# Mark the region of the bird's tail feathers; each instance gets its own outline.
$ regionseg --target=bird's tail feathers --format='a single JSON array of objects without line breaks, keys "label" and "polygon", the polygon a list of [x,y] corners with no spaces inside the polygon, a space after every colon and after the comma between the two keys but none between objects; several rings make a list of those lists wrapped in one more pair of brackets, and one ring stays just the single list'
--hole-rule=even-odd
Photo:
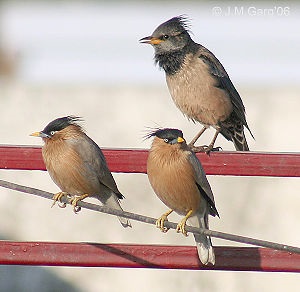
[{"label": "bird's tail feathers", "polygon": [[[116,195],[116,194],[112,192],[112,193],[104,202],[101,200],[103,204],[110,208],[111,208],[115,209],[124,211],[123,210],[120,204],[119,200]],[[123,227],[132,227],[130,221],[126,218],[122,217],[118,217],[119,220]]]},{"label": "bird's tail feathers", "polygon": [[[198,254],[200,261],[205,265],[209,264],[210,262],[213,266],[215,263],[215,256],[212,245],[211,239],[210,237],[203,234],[194,234],[194,237],[196,242]],[[199,214],[192,217],[188,219],[191,225],[192,226],[198,228],[204,228],[208,229],[208,217],[207,213],[203,218],[203,216]]]},{"label": "bird's tail feathers", "polygon": [[248,128],[247,129],[254,140],[254,137],[246,121],[242,119],[237,117],[233,112],[232,114],[227,120],[220,122],[219,127],[220,125],[220,131],[223,136],[228,140],[232,140],[237,151],[249,151],[249,148],[246,139],[244,131],[244,128]]},{"label": "bird's tail feathers", "polygon": [[236,130],[231,133],[232,140],[237,151],[249,151],[249,149],[244,132],[244,130],[240,131],[236,131]]}]

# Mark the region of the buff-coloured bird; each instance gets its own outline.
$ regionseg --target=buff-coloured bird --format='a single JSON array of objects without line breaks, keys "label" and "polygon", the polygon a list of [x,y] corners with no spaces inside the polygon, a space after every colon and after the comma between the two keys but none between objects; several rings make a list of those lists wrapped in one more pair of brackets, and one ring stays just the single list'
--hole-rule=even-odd
[{"label": "buff-coloured bird", "polygon": [[[79,124],[80,118],[73,116],[68,116],[56,119],[49,123],[42,131],[31,134],[33,136],[41,137],[45,143],[42,149],[43,160],[52,179],[62,191],[54,196],[54,202],[59,201],[65,193],[71,196],[71,203],[75,212],[79,211],[77,202],[88,197],[98,198],[100,202],[111,208],[122,210],[119,200],[125,198],[118,189],[114,179],[108,168],[104,155],[98,145],[89,137],[84,132],[82,128]],[[124,227],[132,226],[126,218],[118,217]]]},{"label": "buff-coloured bird", "polygon": [[[202,166],[195,154],[186,143],[181,130],[165,128],[153,131],[147,135],[148,138],[154,137],[147,161],[147,172],[150,183],[154,191],[159,198],[170,210],[162,215],[156,222],[157,227],[166,232],[163,222],[167,220],[168,215],[174,211],[180,215],[184,216],[178,225],[176,230],[186,235],[185,225],[188,220],[192,227],[201,228],[208,228],[208,215],[219,216],[216,208],[212,191]],[[199,257],[203,264],[215,264],[215,257],[210,237],[203,234],[194,234]]]},{"label": "buff-coloured bird", "polygon": [[[221,63],[212,52],[200,44],[193,41],[190,36],[188,22],[187,18],[183,16],[178,16],[167,21],[158,26],[150,36],[142,38],[140,42],[153,45],[155,52],[154,61],[165,71],[167,84],[174,103],[184,115],[194,122],[200,122],[203,126],[202,130],[196,135],[189,145],[195,151],[203,151],[208,152],[214,149],[214,145],[218,135],[220,133],[228,140],[233,142],[236,150],[243,151],[248,151],[249,149],[244,132],[244,127],[248,129],[253,138],[253,136],[246,121],[245,108],[241,98]],[[193,146],[204,131],[211,126],[216,130],[215,134],[210,144],[197,147]]]}]

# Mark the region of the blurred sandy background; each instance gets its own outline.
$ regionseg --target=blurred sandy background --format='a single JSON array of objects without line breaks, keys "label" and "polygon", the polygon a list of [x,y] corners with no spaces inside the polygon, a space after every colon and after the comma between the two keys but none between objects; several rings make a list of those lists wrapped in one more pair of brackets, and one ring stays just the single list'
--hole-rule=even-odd
[{"label": "blurred sandy background", "polygon": [[[248,123],[255,136],[255,141],[247,134],[249,145],[252,151],[299,152],[299,132],[299,53],[300,45],[299,32],[300,20],[299,5],[292,2],[257,2],[240,4],[229,2],[183,2],[150,3],[146,2],[113,3],[68,1],[35,2],[3,1],[0,7],[0,51],[3,62],[0,56],[1,144],[42,145],[42,141],[27,135],[42,128],[55,118],[71,114],[82,116],[85,120],[84,127],[89,135],[102,147],[149,148],[150,142],[142,139],[146,127],[158,125],[182,129],[187,140],[191,139],[201,127],[186,120],[173,104],[165,84],[163,73],[153,66],[153,49],[139,44],[138,39],[151,33],[158,24],[176,15],[187,13],[192,19],[193,39],[211,49],[222,62],[241,95],[246,106]],[[299,276],[287,273],[271,273],[113,269],[109,268],[25,267],[1,266],[0,271],[0,291],[223,291],[296,291],[299,286]],[[131,230],[123,229],[116,218],[84,210],[75,216],[70,207],[50,209],[50,201],[1,188],[0,203],[0,237],[7,240],[124,243],[194,245],[192,236],[185,238],[172,232],[162,234],[152,226],[134,222]],[[211,229],[300,246],[299,223],[299,192],[300,182],[298,178],[270,178],[209,176],[221,219],[210,218]],[[127,198],[122,202],[125,210],[156,217],[166,210],[150,188],[146,175],[136,174],[114,174],[117,184]],[[2,179],[54,192],[59,191],[46,172],[0,170]],[[251,15],[249,7],[273,9],[273,15]],[[216,142],[226,150],[233,150],[233,146],[220,136]],[[213,133],[212,129],[200,140],[203,144],[210,140]],[[277,7],[288,7],[289,14],[283,16]],[[214,245],[234,244],[214,239]],[[180,217],[173,215],[171,219],[178,221]],[[217,16],[215,7],[222,8]]]}]

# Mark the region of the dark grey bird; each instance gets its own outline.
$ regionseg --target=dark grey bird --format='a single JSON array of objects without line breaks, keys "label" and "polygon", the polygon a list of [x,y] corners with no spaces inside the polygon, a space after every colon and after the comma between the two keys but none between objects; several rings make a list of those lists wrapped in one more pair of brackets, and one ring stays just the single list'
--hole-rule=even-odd
[{"label": "dark grey bird", "polygon": [[[151,36],[145,37],[140,40],[141,43],[151,44],[155,50],[155,62],[166,72],[166,79],[169,90],[174,102],[184,115],[195,122],[199,122],[204,126],[188,145],[195,151],[203,151],[208,152],[214,149],[214,145],[218,135],[220,133],[228,140],[233,142],[237,151],[249,151],[249,149],[244,132],[244,126],[248,129],[253,138],[245,117],[245,108],[241,98],[230,79],[225,69],[215,55],[202,45],[195,42],[190,38],[188,20],[185,16],[177,16],[163,23],[157,27]],[[209,126],[214,127],[216,131],[211,143],[207,145],[196,147],[193,145]]]}]

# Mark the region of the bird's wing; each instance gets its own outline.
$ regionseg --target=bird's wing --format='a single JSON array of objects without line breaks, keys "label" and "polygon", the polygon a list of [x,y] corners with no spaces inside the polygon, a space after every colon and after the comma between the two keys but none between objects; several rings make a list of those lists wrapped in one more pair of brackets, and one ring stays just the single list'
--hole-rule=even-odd
[{"label": "bird's wing", "polygon": [[208,203],[210,207],[210,213],[212,216],[219,215],[215,205],[214,198],[210,185],[206,177],[205,171],[204,170],[200,162],[194,153],[195,152],[189,151],[188,158],[189,161],[193,168],[195,174],[195,178],[197,186],[201,194],[205,198]]},{"label": "bird's wing", "polygon": [[226,71],[219,60],[215,56],[214,54],[207,49],[205,47],[201,46],[198,52],[198,57],[200,58],[209,66],[210,72],[218,80],[218,84],[216,86],[225,90],[226,90],[230,97],[231,101],[233,105],[233,111],[238,118],[248,129],[250,131],[246,121],[245,112],[245,108],[243,104],[242,100],[239,94],[235,88]]},{"label": "bird's wing", "polygon": [[76,141],[73,145],[76,150],[80,155],[84,162],[85,168],[89,173],[96,174],[99,181],[102,184],[113,191],[120,199],[124,197],[123,196],[118,189],[114,179],[107,165],[106,160],[99,146],[90,138],[85,134],[80,139]]}]

